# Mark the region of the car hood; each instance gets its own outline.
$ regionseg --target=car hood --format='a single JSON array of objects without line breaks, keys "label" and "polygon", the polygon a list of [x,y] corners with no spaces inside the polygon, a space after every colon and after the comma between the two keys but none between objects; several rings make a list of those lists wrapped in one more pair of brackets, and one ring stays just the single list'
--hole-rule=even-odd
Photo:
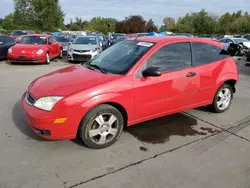
[{"label": "car hood", "polygon": [[43,50],[45,47],[45,45],[37,45],[33,44],[35,45],[23,44],[16,44],[16,45],[12,47],[12,49],[13,53],[17,53],[32,54],[36,52],[36,51],[42,48]]},{"label": "car hood", "polygon": [[116,79],[120,77],[120,76],[104,74],[99,72],[93,71],[81,65],[76,65],[61,69],[56,71],[45,75],[38,78],[31,83],[28,89],[35,99],[38,99],[45,96],[64,96],[64,97],[82,90],[102,84]]},{"label": "car hood", "polygon": [[90,50],[94,49],[98,47],[97,45],[88,45],[76,44],[72,44],[71,47],[75,50]]},{"label": "car hood", "polygon": [[64,45],[64,47],[69,45],[69,42],[59,42],[63,47]]},{"label": "car hood", "polygon": [[242,44],[248,48],[250,48],[250,42],[242,42],[244,43]]}]

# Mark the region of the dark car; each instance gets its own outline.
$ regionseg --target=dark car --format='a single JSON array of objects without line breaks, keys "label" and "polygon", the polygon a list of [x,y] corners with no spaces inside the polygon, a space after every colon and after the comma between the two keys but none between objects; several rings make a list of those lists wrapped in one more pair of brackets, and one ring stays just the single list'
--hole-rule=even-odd
[{"label": "dark car", "polygon": [[108,40],[109,46],[110,46],[126,39],[127,39],[127,38],[126,34],[120,33],[109,33],[108,36]]},{"label": "dark car", "polygon": [[7,58],[8,50],[11,47],[15,45],[15,40],[12,38],[6,35],[1,35],[0,38],[0,59],[4,59]]},{"label": "dark car", "polygon": [[67,52],[69,44],[72,40],[72,38],[67,36],[56,36],[56,40],[63,46],[63,54],[67,54]]},{"label": "dark car", "polygon": [[11,37],[15,39],[20,36],[25,35],[31,34],[35,34],[35,32],[30,30],[16,30],[12,31],[12,33],[10,34],[10,38]]}]

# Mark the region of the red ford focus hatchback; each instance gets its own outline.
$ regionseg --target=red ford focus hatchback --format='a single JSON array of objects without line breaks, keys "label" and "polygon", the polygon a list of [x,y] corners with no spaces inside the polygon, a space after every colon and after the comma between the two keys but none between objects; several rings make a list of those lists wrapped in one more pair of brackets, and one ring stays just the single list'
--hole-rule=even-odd
[{"label": "red ford focus hatchback", "polygon": [[85,144],[92,148],[103,148],[111,145],[118,139],[122,132],[124,126],[128,126],[163,116],[202,106],[210,105],[216,113],[223,112],[229,108],[235,91],[235,85],[238,79],[238,74],[236,64],[232,57],[223,53],[221,44],[215,41],[184,37],[141,37],[136,39],[125,40],[109,48],[88,63],[69,67],[45,75],[33,81],[23,96],[22,103],[28,121],[35,132],[44,138],[53,140],[74,139],[78,134]]},{"label": "red ford focus hatchback", "polygon": [[8,54],[8,59],[10,63],[22,62],[33,63],[45,63],[49,64],[51,59],[58,57],[62,58],[63,54],[63,49],[60,43],[58,43],[54,37],[49,35],[39,34],[32,34],[30,35],[26,35],[22,36],[20,41],[14,46],[9,49]]}]

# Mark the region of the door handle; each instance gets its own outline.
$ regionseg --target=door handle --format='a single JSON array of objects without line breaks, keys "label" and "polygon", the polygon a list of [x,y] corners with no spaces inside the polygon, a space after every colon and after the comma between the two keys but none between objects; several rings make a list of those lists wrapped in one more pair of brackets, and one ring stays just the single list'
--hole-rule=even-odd
[{"label": "door handle", "polygon": [[194,72],[190,72],[185,76],[188,77],[192,77],[196,75],[196,73]]}]

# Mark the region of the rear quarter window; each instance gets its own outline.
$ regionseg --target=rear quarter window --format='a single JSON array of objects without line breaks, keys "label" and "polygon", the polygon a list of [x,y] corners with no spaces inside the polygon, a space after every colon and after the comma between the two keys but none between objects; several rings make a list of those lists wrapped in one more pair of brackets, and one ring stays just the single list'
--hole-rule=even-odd
[{"label": "rear quarter window", "polygon": [[221,54],[221,53],[223,49],[216,46],[205,43],[197,42],[193,42],[192,44],[193,60],[193,64],[196,66],[203,65],[215,62],[226,58],[230,57],[230,55]]}]

